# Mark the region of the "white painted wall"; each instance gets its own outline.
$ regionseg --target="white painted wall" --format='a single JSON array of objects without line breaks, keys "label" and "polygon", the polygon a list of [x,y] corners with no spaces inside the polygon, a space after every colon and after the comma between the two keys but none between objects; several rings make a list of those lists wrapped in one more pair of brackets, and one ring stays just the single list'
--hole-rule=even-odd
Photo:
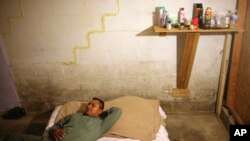
[{"label": "white painted wall", "polygon": [[[107,99],[110,98],[128,94],[149,97],[157,97],[164,101],[174,101],[201,102],[214,103],[216,97],[218,82],[224,39],[224,35],[207,35],[201,36],[199,42],[189,86],[191,90],[191,95],[186,99],[172,97],[171,93],[171,89],[176,87],[177,67],[177,40],[175,35],[160,37],[153,32],[153,13],[158,6],[164,5],[171,14],[177,16],[177,12],[180,7],[185,7],[187,17],[191,18],[193,3],[199,2],[203,3],[204,10],[208,6],[215,10],[225,11],[236,7],[236,0],[135,0],[19,0],[0,0],[0,30],[5,42],[7,51],[12,65],[16,84],[23,103],[26,103],[27,108],[30,104],[39,103],[40,107],[32,107],[35,109],[50,107],[56,104],[74,99],[81,100],[87,100],[93,96],[101,96]],[[64,62],[74,61],[74,57],[78,58],[76,64],[72,65],[65,65]],[[106,13],[118,14],[117,15],[109,16],[102,20],[102,16]],[[82,49],[77,49],[74,55],[74,47],[79,47]],[[95,32],[102,29],[106,29],[101,32]],[[88,42],[88,34],[90,38]]]}]

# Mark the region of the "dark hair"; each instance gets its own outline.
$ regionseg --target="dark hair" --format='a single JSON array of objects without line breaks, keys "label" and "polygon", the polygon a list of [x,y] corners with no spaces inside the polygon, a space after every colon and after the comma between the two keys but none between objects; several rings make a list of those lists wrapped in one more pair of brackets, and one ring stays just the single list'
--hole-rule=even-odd
[{"label": "dark hair", "polygon": [[95,97],[91,99],[94,100],[98,100],[100,104],[99,107],[99,108],[103,110],[105,105],[103,100],[99,99],[101,98],[99,98]]}]

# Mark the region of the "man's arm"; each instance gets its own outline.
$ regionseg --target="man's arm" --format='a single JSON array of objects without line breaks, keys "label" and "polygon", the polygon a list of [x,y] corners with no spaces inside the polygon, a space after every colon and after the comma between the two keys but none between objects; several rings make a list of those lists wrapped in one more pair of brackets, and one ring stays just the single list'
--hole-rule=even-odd
[{"label": "man's arm", "polygon": [[102,132],[104,133],[110,129],[120,117],[122,113],[122,112],[121,108],[115,107],[110,108],[109,110],[105,111],[105,114],[107,114],[103,121],[102,128]]},{"label": "man's arm", "polygon": [[65,133],[64,129],[63,128],[64,124],[65,124],[70,120],[71,116],[72,115],[69,115],[65,117],[60,120],[56,123],[50,128],[49,129],[49,135],[50,137],[60,139],[64,137]]}]

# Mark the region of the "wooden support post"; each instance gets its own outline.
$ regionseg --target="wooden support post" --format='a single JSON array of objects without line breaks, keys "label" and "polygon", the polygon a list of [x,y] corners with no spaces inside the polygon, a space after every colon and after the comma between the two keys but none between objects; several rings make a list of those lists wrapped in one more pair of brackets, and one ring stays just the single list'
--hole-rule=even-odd
[{"label": "wooden support post", "polygon": [[[228,90],[226,102],[226,104],[233,112],[234,105],[234,101],[236,93],[236,88],[237,78],[239,66],[240,57],[242,45],[243,33],[241,32],[237,34],[235,34],[235,35],[233,43],[233,47],[231,61],[230,69],[228,86]],[[238,10],[239,19],[237,22],[237,26],[241,28],[244,28],[246,14],[247,6],[247,0],[238,0],[237,3],[237,12]]]},{"label": "wooden support post", "polygon": [[228,89],[226,105],[231,108],[235,107],[234,106],[234,102],[236,93],[236,88],[237,78],[239,66],[240,55],[242,46],[242,43],[243,33],[237,33],[239,34],[235,34],[233,46],[232,55],[229,78]]},{"label": "wooden support post", "polygon": [[180,68],[180,72],[179,77],[177,83],[177,88],[180,89],[185,89],[189,86],[188,85],[190,78],[193,64],[197,47],[198,42],[200,34],[201,33],[186,33],[185,45],[184,47],[182,60]]},{"label": "wooden support post", "polygon": [[216,112],[217,116],[220,116],[222,106],[222,102],[224,94],[226,78],[228,69],[229,61],[230,51],[231,47],[231,43],[232,37],[231,33],[227,33],[225,38],[223,52],[221,67],[220,73],[219,84],[218,92],[217,97]]}]

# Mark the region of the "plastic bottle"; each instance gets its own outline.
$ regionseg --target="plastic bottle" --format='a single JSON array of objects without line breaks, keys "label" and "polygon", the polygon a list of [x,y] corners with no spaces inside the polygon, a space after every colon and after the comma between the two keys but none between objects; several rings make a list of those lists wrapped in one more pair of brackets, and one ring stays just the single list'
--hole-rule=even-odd
[{"label": "plastic bottle", "polygon": [[192,20],[192,24],[194,29],[197,29],[199,26],[199,21],[198,17],[194,17]]},{"label": "plastic bottle", "polygon": [[167,25],[166,26],[168,30],[171,30],[172,28],[171,21],[168,21]]},{"label": "plastic bottle", "polygon": [[168,13],[166,9],[164,9],[162,17],[161,24],[162,27],[166,27],[166,26],[168,22]]},{"label": "plastic bottle", "polygon": [[230,21],[232,13],[230,10],[229,10],[227,14],[225,16],[225,22],[226,26],[225,24],[226,28],[230,28]]},{"label": "plastic bottle", "polygon": [[179,15],[179,23],[182,25],[184,25],[185,21],[185,13],[184,8],[180,8]]},{"label": "plastic bottle", "polygon": [[161,26],[162,26],[162,22],[163,12],[165,9],[165,7],[163,6],[159,7],[156,8],[158,8],[157,13],[158,11],[158,25]]},{"label": "plastic bottle", "polygon": [[237,18],[238,20],[237,10],[234,10],[234,13],[233,11],[230,19],[230,28],[234,28],[236,24]]}]

